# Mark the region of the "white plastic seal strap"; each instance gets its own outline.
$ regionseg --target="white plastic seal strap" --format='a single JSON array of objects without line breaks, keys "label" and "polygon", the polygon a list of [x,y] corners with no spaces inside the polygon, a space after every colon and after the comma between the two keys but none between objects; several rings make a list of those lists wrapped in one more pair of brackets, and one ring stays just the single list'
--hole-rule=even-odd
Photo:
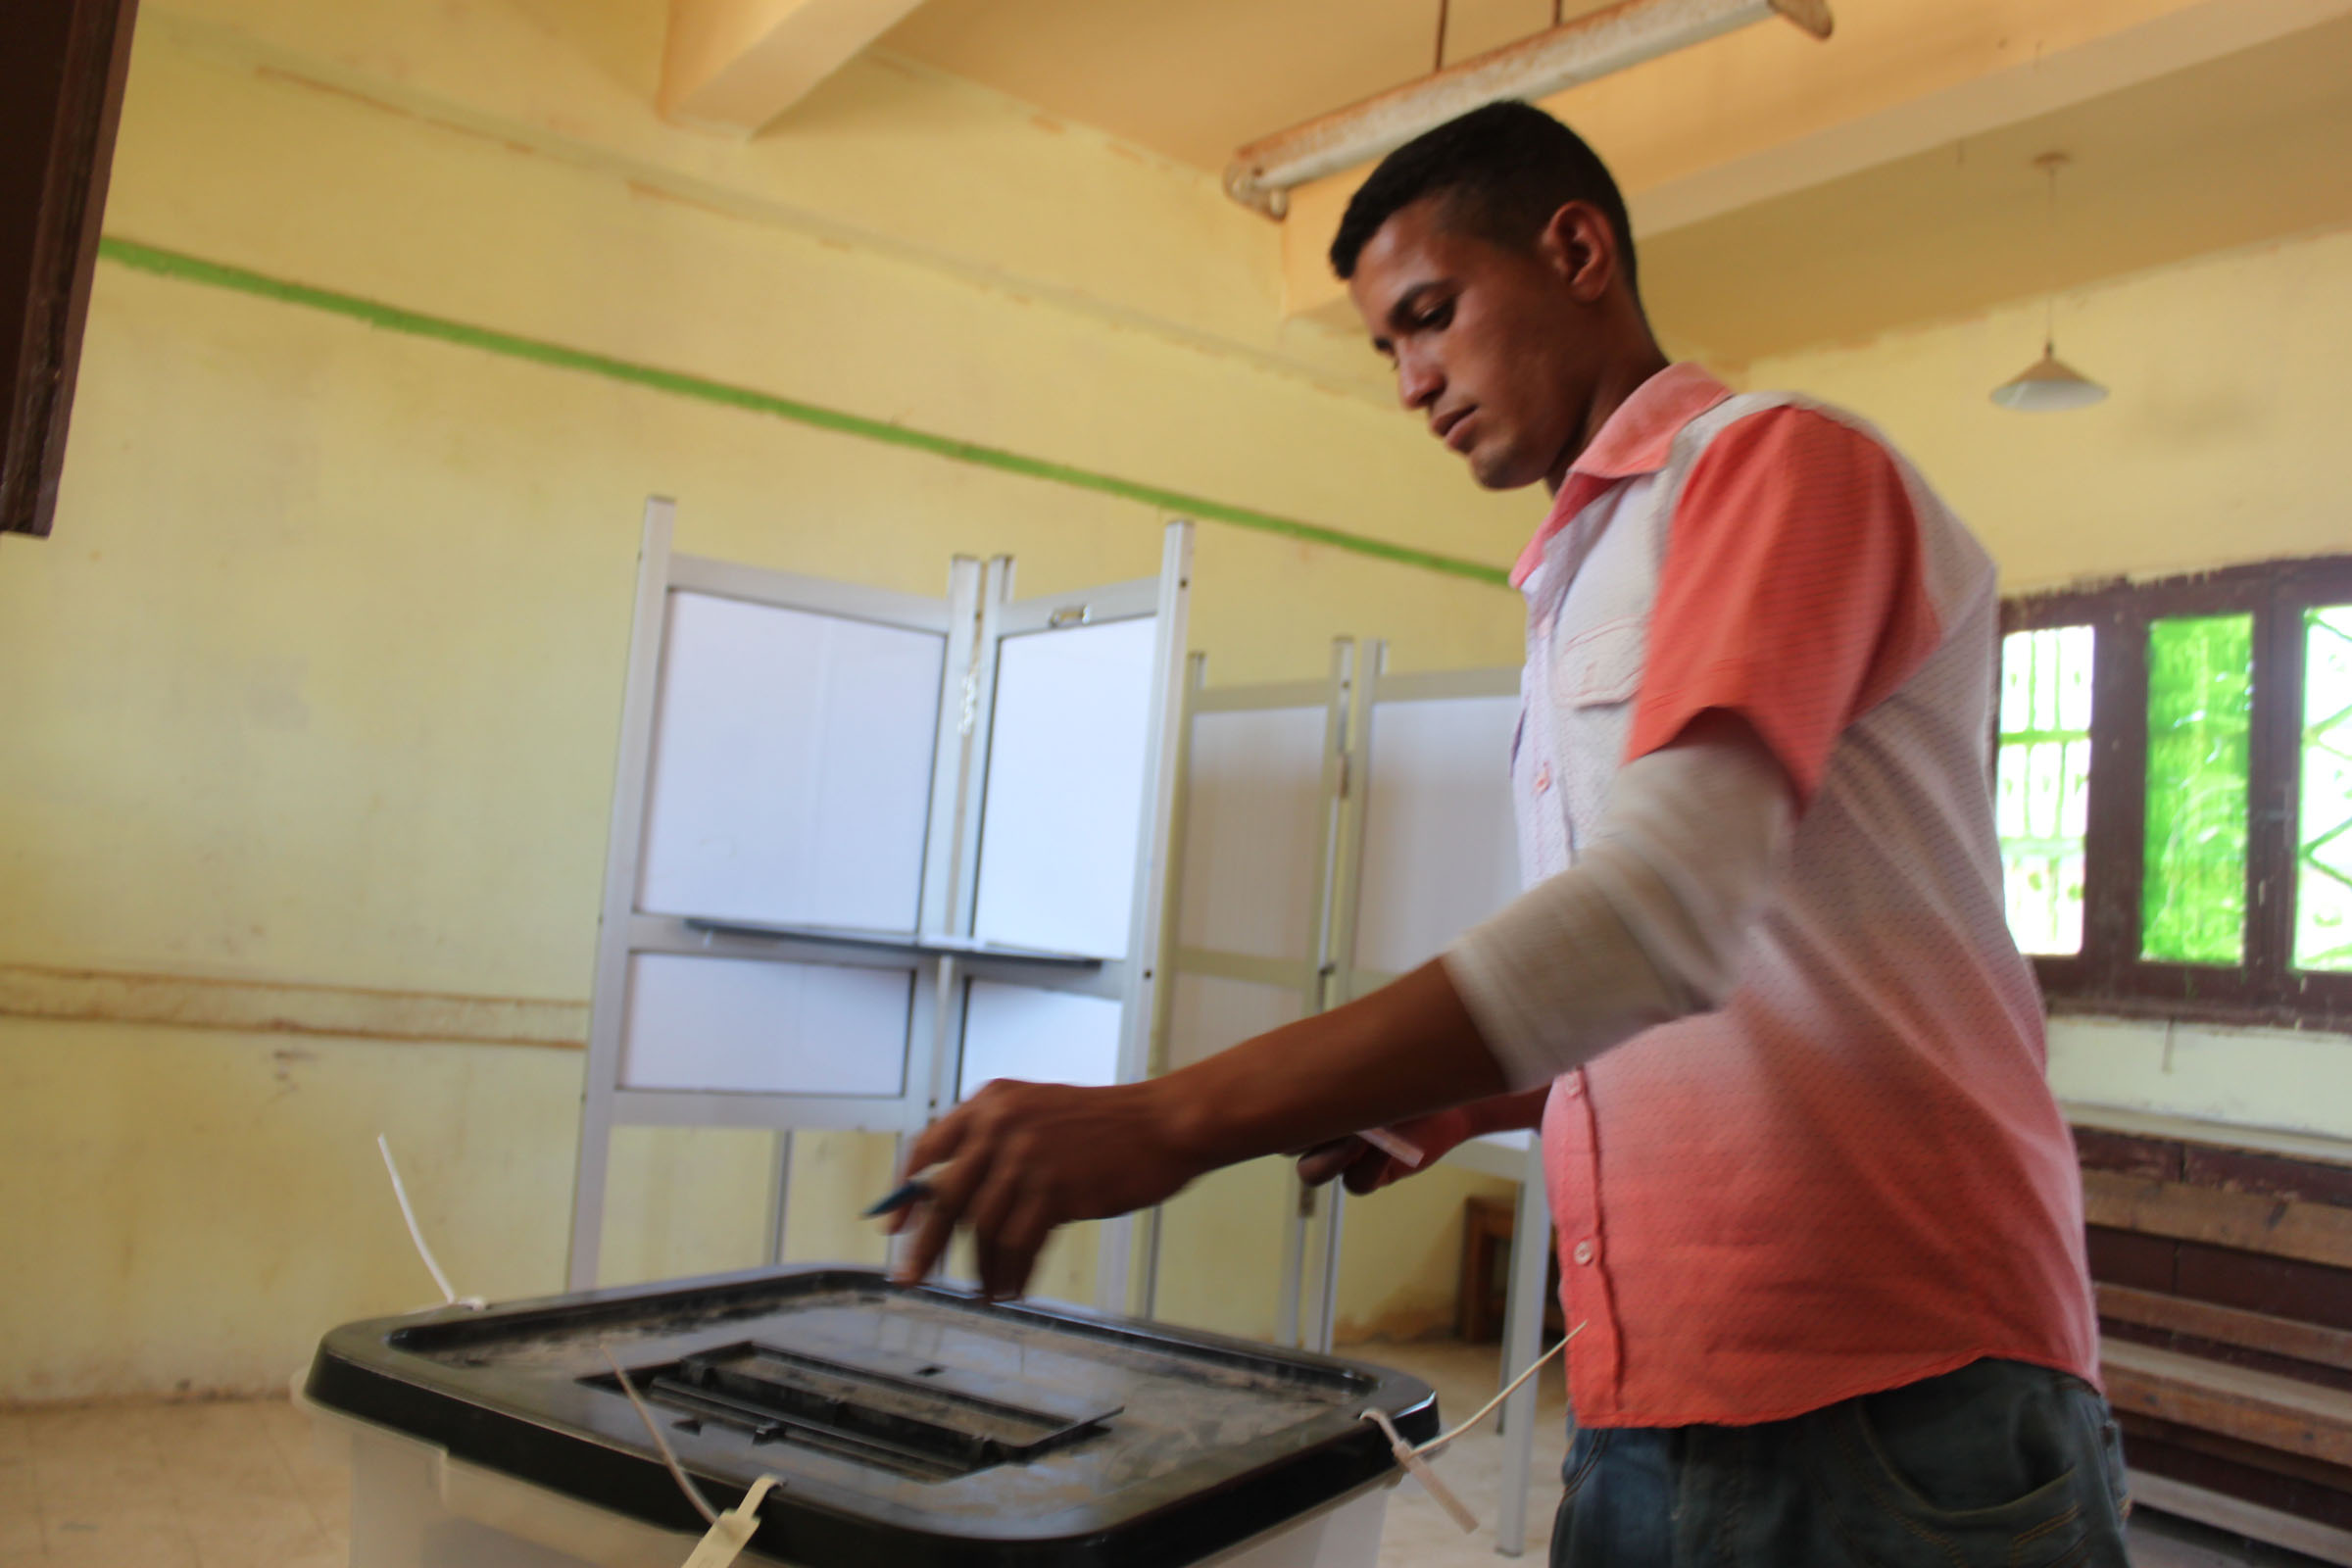
[{"label": "white plastic seal strap", "polygon": [[1479,1527],[1477,1518],[1450,1489],[1440,1479],[1410,1443],[1401,1436],[1387,1411],[1374,1408],[1364,1412],[1364,1418],[1375,1421],[1389,1439],[1393,1453],[1400,1465],[1420,1482],[1456,1522],[1465,1534],[1473,1533]]},{"label": "white plastic seal strap", "polygon": [[1417,1478],[1467,1535],[1478,1529],[1478,1519],[1427,1463],[1427,1458],[1438,1453],[1465,1432],[1479,1424],[1530,1380],[1539,1370],[1562,1353],[1584,1325],[1580,1323],[1570,1329],[1560,1342],[1535,1360],[1490,1401],[1457,1425],[1416,1447],[1402,1437],[1386,1411],[1375,1408],[1365,1410],[1360,1418],[1375,1422],[1390,1440],[1393,1454],[1407,1472]]},{"label": "white plastic seal strap", "polygon": [[758,1530],[760,1505],[766,1493],[779,1483],[773,1475],[763,1475],[758,1479],[737,1507],[717,1517],[686,1562],[683,1568],[731,1568]]},{"label": "white plastic seal strap", "polygon": [[380,1132],[376,1140],[394,1194],[415,1248],[444,1298],[445,1304],[463,1306],[476,1310],[483,1309],[488,1303],[479,1296],[459,1297],[425,1241],[385,1137]]},{"label": "white plastic seal strap", "polygon": [[626,1371],[608,1347],[600,1348],[676,1484],[708,1525],[708,1531],[682,1568],[731,1568],[758,1530],[760,1505],[768,1492],[784,1483],[771,1473],[760,1476],[737,1506],[722,1514],[713,1509],[692,1478],[688,1476],[649,1407],[645,1403]]}]

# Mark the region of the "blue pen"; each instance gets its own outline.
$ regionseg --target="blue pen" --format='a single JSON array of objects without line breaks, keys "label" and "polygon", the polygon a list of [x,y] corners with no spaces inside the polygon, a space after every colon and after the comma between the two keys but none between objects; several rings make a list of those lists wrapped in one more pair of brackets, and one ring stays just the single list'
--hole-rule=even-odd
[{"label": "blue pen", "polygon": [[926,1181],[916,1179],[908,1181],[874,1203],[864,1211],[864,1217],[875,1218],[899,1211],[932,1196],[932,1188]]}]

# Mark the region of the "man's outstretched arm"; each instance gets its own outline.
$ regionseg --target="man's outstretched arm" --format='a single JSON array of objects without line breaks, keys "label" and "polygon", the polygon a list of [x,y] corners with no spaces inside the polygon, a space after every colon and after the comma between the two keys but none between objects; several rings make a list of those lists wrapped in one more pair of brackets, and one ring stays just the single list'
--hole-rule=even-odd
[{"label": "man's outstretched arm", "polygon": [[1018,1294],[1050,1231],[1073,1220],[1104,1218],[1158,1203],[1206,1171],[1253,1157],[1300,1149],[1356,1131],[1502,1092],[1505,1080],[1439,960],[1433,960],[1368,997],[1268,1033],[1158,1080],[1102,1088],[1002,1082],[991,1084],[921,1135],[909,1154],[910,1171],[940,1165],[930,1200],[910,1215],[920,1226],[903,1277],[916,1279],[934,1267],[959,1222],[974,1233],[980,1285],[992,1297]]},{"label": "man's outstretched arm", "polygon": [[1643,1028],[1718,1004],[1730,988],[1740,947],[1762,906],[1793,819],[1792,794],[1777,764],[1741,719],[1705,715],[1671,746],[1626,765],[1587,858],[1523,895],[1447,954],[1365,998],[1255,1038],[1162,1079],[1107,1088],[994,1083],[925,1132],[909,1152],[909,1170],[937,1169],[929,1201],[897,1221],[919,1226],[904,1274],[918,1278],[936,1265],[958,1224],[974,1232],[982,1289],[993,1296],[1017,1294],[1050,1231],[1069,1221],[1109,1217],[1160,1202],[1205,1171],[1258,1156],[1312,1147],[1368,1128],[1544,1084]]}]

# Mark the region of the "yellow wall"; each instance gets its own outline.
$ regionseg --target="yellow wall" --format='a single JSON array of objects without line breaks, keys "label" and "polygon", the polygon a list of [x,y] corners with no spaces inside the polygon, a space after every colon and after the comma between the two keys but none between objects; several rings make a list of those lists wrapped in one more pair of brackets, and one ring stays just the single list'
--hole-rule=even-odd
[{"label": "yellow wall", "polygon": [[[2342,409],[2352,405],[2352,232],[2339,230],[2119,279],[2061,299],[2056,319],[2061,357],[2113,389],[2109,401],[2085,411],[2024,416],[1994,408],[1984,394],[2036,356],[2043,318],[2038,303],[1889,335],[1871,342],[1756,362],[1744,377],[1752,387],[1791,386],[1860,412],[1883,425],[1974,527],[1999,561],[2006,592],[2051,587],[2082,576],[2155,576],[2238,563],[2352,551],[2352,514],[2341,479]],[[2090,1104],[2352,1139],[2352,1038],[2061,1017],[2051,1025],[2051,1079],[2063,1098]]]},{"label": "yellow wall", "polygon": [[[577,1050],[462,1040],[577,1038],[587,996],[642,497],[676,494],[682,550],[934,593],[952,552],[1015,554],[1033,590],[1152,571],[1161,518],[1147,508],[106,263],[100,269],[56,537],[0,541],[0,658],[11,671],[10,741],[0,759],[0,1398],[279,1386],[327,1324],[427,1299],[370,1146],[385,1131],[460,1288],[507,1298],[560,1287],[582,1060]],[[642,5],[335,6],[211,0],[143,10],[107,228],[109,233],[410,309],[761,389],[1462,557],[1507,562],[1535,503],[1483,497],[1351,368],[1275,328],[1275,239],[1206,180],[904,68],[855,67],[775,135],[738,147],[661,127],[627,80]],[[1507,590],[1214,523],[1199,539],[1193,636],[1221,681],[1319,672],[1333,634],[1388,635],[1408,668],[1515,659],[1520,610]],[[629,1133],[617,1148],[608,1275],[622,1279],[744,1264],[758,1257],[771,1145],[763,1135]],[[875,1254],[844,1210],[888,1175],[873,1140],[805,1138],[795,1161],[796,1253]],[[1372,1323],[1451,1279],[1442,1238],[1375,1267],[1352,1316]],[[1473,1183],[1431,1176],[1436,1219]],[[291,1026],[328,1007],[340,1033]]]},{"label": "yellow wall", "polygon": [[2039,355],[2044,318],[2040,302],[1894,333],[1868,342],[1757,361],[1745,370],[1749,386],[1790,386],[1863,413],[1889,433],[1976,530],[1999,562],[2005,593],[2046,588],[2085,576],[2153,576],[2232,563],[2341,552],[2352,546],[2352,522],[2339,481],[2340,412],[2352,390],[2352,231],[2339,231],[2208,258],[2062,295],[2055,313],[2059,356],[2113,390],[2105,404],[2058,415],[2020,416],[1992,406],[1986,394]]}]

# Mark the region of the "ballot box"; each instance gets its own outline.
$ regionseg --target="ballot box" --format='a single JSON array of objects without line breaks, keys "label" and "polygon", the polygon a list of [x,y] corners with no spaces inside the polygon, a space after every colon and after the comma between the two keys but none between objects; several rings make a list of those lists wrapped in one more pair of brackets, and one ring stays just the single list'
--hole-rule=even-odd
[{"label": "ballot box", "polygon": [[1040,1303],[990,1304],[948,1287],[894,1288],[877,1270],[818,1265],[594,1292],[470,1310],[461,1307],[348,1324],[323,1339],[299,1396],[324,1441],[347,1452],[352,1469],[351,1568],[680,1568],[705,1533],[704,1520],[672,1476],[614,1370],[623,1368],[681,1465],[716,1510],[733,1509],[761,1476],[773,1477],[741,1562],[811,1568],[1081,1568],[1227,1563],[1254,1568],[1371,1568],[1396,1465],[1369,1412],[1378,1408],[1414,1442],[1436,1435],[1437,1401],[1426,1384],[1373,1366]]}]

